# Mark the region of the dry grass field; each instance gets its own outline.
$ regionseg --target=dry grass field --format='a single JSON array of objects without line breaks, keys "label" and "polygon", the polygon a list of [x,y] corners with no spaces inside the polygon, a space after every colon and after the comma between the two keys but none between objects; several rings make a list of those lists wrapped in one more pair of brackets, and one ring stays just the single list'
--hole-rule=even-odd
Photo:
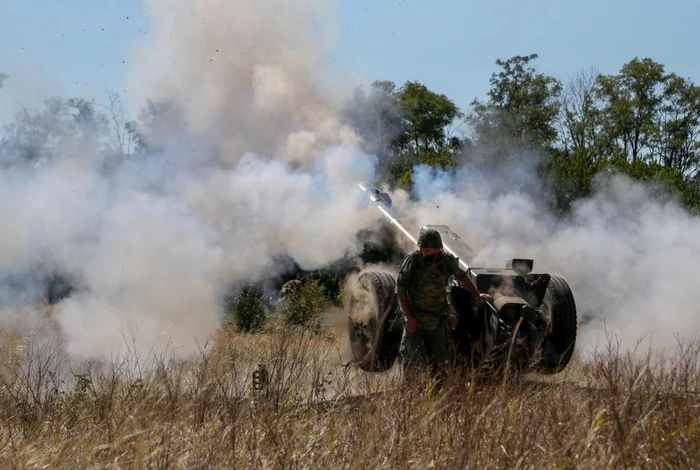
[{"label": "dry grass field", "polygon": [[[700,414],[698,357],[700,343],[680,347],[677,355],[663,363],[651,357],[641,358],[620,353],[612,346],[590,361],[575,360],[567,371],[549,378],[532,375],[476,380],[467,375],[452,374],[441,392],[404,386],[397,371],[371,376],[344,366],[347,356],[342,329],[320,336],[271,327],[264,333],[248,336],[225,330],[195,358],[178,361],[128,355],[119,361],[73,364],[57,346],[4,331],[0,345],[0,467],[5,468],[564,468],[685,468],[700,466]],[[252,372],[265,363],[269,385],[259,391],[253,387]]]}]

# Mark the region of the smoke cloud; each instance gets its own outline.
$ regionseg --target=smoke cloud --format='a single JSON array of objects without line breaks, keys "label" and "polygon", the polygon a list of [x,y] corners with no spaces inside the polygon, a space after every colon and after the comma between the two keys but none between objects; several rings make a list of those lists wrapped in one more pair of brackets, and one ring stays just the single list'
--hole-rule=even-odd
[{"label": "smoke cloud", "polygon": [[253,0],[192,2],[185,1],[145,0],[151,16],[152,35],[134,48],[134,73],[130,81],[136,85],[130,91],[131,100],[140,108],[147,100],[168,101],[182,110],[192,133],[207,143],[222,163],[235,163],[247,152],[254,150],[258,155],[271,156],[291,162],[309,165],[328,144],[358,143],[354,132],[340,123],[336,111],[342,93],[332,93],[340,84],[326,82],[327,68],[324,64],[325,45],[332,45],[332,2],[320,0],[302,0],[258,2]]},{"label": "smoke cloud", "polygon": [[131,108],[144,110],[139,130],[149,149],[125,159],[111,159],[102,138],[93,138],[86,129],[66,134],[31,166],[11,165],[4,174],[0,192],[0,219],[5,223],[0,235],[0,285],[11,286],[11,278],[24,275],[20,288],[6,288],[2,304],[19,308],[41,289],[29,281],[38,269],[70,276],[78,288],[51,311],[70,353],[85,358],[106,358],[134,346],[143,352],[191,353],[218,329],[221,321],[221,297],[231,285],[281,274],[288,266],[275,260],[289,256],[304,269],[315,269],[360,252],[356,234],[374,221],[372,214],[359,210],[363,201],[356,182],[374,178],[375,158],[358,150],[356,134],[338,120],[334,84],[325,82],[322,45],[330,34],[323,27],[329,14],[325,2],[307,1],[236,2],[216,1],[200,2],[151,0],[146,3],[152,19],[152,35],[133,47],[128,97]]},{"label": "smoke cloud", "polygon": [[[123,350],[133,331],[138,349],[189,353],[215,332],[221,322],[220,298],[231,284],[279,274],[288,267],[277,260],[289,256],[304,269],[320,268],[361,251],[355,234],[377,222],[376,211],[368,210],[356,183],[376,179],[377,158],[364,152],[356,133],[340,119],[341,102],[350,94],[345,85],[329,81],[323,58],[333,39],[332,4],[321,0],[224,1],[146,0],[152,33],[132,48],[127,94],[130,108],[144,111],[138,124],[149,151],[113,161],[105,140],[90,137],[96,131],[83,128],[57,141],[51,135],[45,140],[50,152],[26,165],[4,167],[0,189],[0,272],[1,318],[8,321],[42,290],[32,273],[59,271],[75,282],[77,289],[50,313],[64,337],[69,352],[82,357],[108,357]],[[581,328],[580,350],[600,342],[603,324],[629,346],[645,333],[658,345],[674,346],[673,333],[692,334],[698,324],[695,271],[700,262],[700,222],[670,201],[659,201],[646,187],[620,176],[602,179],[594,196],[575,204],[571,217],[562,222],[548,214],[529,166],[486,172],[467,164],[454,175],[417,167],[414,199],[401,190],[392,194],[397,212],[416,224],[449,224],[478,254],[476,265],[503,266],[510,257],[534,257],[536,270],[563,276],[574,290],[580,316],[591,320]],[[45,313],[36,309],[22,317],[40,321]],[[2,91],[5,98],[13,85],[10,77]]]}]

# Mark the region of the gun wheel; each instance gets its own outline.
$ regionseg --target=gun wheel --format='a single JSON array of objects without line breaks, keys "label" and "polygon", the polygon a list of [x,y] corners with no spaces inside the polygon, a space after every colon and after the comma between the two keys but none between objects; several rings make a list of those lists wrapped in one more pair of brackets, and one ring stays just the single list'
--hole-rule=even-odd
[{"label": "gun wheel", "polygon": [[563,278],[551,276],[542,304],[543,311],[551,323],[551,331],[543,340],[542,360],[543,372],[548,373],[555,373],[565,369],[572,357],[575,346],[577,331],[577,314],[575,301],[571,289]]},{"label": "gun wheel", "polygon": [[398,303],[395,291],[396,281],[390,274],[376,271],[367,271],[359,275],[357,280],[347,289],[345,307],[348,316],[349,337],[354,363],[361,369],[368,372],[380,372],[390,369],[398,356],[402,332],[402,326],[394,325],[398,310]]}]

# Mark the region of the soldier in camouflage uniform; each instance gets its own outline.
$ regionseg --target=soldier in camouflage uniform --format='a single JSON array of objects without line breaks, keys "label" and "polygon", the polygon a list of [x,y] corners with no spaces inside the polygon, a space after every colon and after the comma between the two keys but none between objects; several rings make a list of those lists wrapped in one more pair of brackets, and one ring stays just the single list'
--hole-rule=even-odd
[{"label": "soldier in camouflage uniform", "polygon": [[404,316],[406,325],[401,343],[401,351],[405,378],[427,359],[432,373],[437,375],[438,383],[450,360],[451,350],[449,345],[447,320],[449,309],[447,298],[447,288],[450,277],[454,276],[476,299],[491,300],[491,295],[480,293],[460,266],[457,257],[443,250],[442,240],[439,232],[433,229],[422,229],[418,241],[419,249],[408,254],[403,262],[398,275],[396,291]]}]

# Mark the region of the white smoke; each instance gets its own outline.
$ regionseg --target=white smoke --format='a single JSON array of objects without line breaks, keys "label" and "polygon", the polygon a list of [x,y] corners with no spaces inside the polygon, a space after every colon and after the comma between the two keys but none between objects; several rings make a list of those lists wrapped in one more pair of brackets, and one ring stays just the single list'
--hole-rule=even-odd
[{"label": "white smoke", "polygon": [[356,182],[374,179],[375,158],[358,151],[355,133],[337,118],[338,101],[331,83],[324,83],[323,44],[328,35],[319,27],[328,23],[326,1],[214,1],[200,2],[151,0],[146,3],[152,18],[152,35],[134,49],[128,94],[134,109],[160,109],[141,124],[150,144],[159,150],[138,154],[105,170],[103,154],[77,136],[53,151],[53,157],[28,169],[8,171],[0,188],[0,217],[6,227],[0,233],[0,275],[47,263],[76,280],[78,289],[51,312],[71,353],[84,357],[106,357],[123,352],[132,340],[140,351],[190,353],[217,330],[221,321],[220,301],[225,290],[235,281],[254,281],[281,273],[286,266],[276,265],[276,258],[290,256],[304,269],[316,269],[360,251],[355,235],[374,221],[373,214],[359,210],[363,201]]},{"label": "white smoke", "polygon": [[675,201],[660,198],[649,188],[622,175],[600,177],[594,195],[575,203],[570,217],[562,220],[549,215],[542,199],[517,191],[494,191],[487,173],[466,165],[454,175],[424,167],[415,168],[415,195],[420,201],[409,200],[406,193],[394,194],[396,210],[414,220],[417,227],[426,224],[447,224],[461,236],[478,254],[472,265],[488,267],[505,267],[506,260],[515,257],[530,257],[535,259],[535,270],[561,276],[569,283],[574,293],[580,319],[586,320],[579,331],[578,350],[585,354],[606,344],[608,333],[625,348],[633,348],[641,339],[643,347],[675,349],[679,338],[687,340],[695,337],[700,324],[697,297],[697,268],[700,264],[700,219],[681,209]]},{"label": "white smoke", "polygon": [[[229,164],[237,161],[245,152],[254,151],[258,154],[308,164],[329,144],[357,142],[354,132],[340,124],[336,112],[338,103],[330,90],[339,86],[325,82],[324,55],[332,41],[332,31],[326,26],[335,24],[330,16],[332,3],[324,0],[279,0],[259,2],[253,0],[192,2],[185,0],[145,0],[151,16],[152,35],[134,49],[134,71],[130,80],[135,86],[129,90],[133,100],[139,107],[147,100],[167,100],[181,108],[193,133],[211,145],[220,160]],[[338,98],[346,94],[341,89]]]},{"label": "white smoke", "polygon": [[[3,170],[0,192],[0,285],[8,285],[9,273],[22,272],[39,263],[57,267],[77,281],[78,289],[52,312],[71,352],[87,357],[105,357],[121,350],[130,331],[136,331],[137,347],[189,353],[220,325],[219,297],[231,282],[277,274],[276,258],[289,255],[304,268],[312,270],[359,251],[354,234],[376,222],[376,212],[359,210],[365,203],[355,183],[374,179],[375,158],[359,151],[357,135],[338,118],[339,101],[350,95],[343,85],[326,81],[324,55],[332,40],[332,3],[320,0],[223,1],[146,0],[153,33],[133,47],[127,91],[132,110],[154,105],[166,113],[147,118],[146,136],[159,151],[135,156],[106,173],[103,154],[77,137],[52,151],[56,158],[27,170]],[[536,269],[563,276],[572,286],[581,313],[595,320],[582,328],[582,345],[597,339],[602,321],[629,345],[648,332],[666,346],[673,332],[694,333],[696,327],[695,268],[700,262],[700,222],[671,203],[656,202],[641,185],[615,177],[591,198],[577,203],[570,219],[562,223],[546,213],[542,199],[494,186],[493,177],[466,166],[454,177],[417,168],[416,181],[417,204],[400,192],[393,194],[398,212],[419,224],[442,223],[452,226],[479,254],[476,264],[501,267],[509,257],[534,257]],[[517,180],[527,182],[528,171],[519,168]],[[10,78],[1,93],[12,91]]]}]

